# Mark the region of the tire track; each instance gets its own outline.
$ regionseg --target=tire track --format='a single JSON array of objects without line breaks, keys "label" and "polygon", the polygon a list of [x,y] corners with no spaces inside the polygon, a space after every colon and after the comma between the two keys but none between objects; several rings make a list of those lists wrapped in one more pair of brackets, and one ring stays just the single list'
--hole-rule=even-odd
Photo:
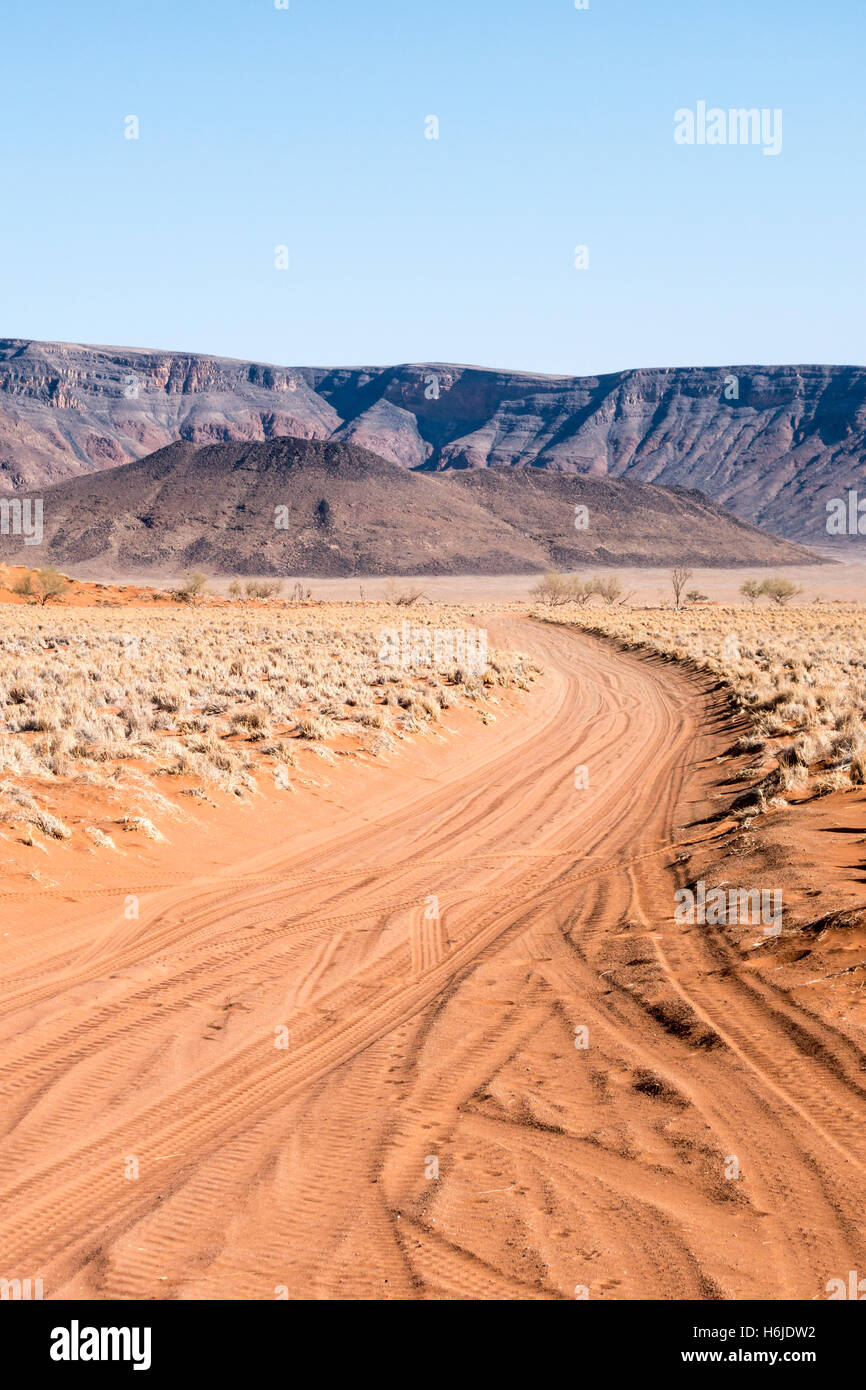
[{"label": "tire track", "polygon": [[[141,921],[117,923],[106,906],[83,953],[65,950],[8,980],[0,993],[0,1036],[4,1049],[4,1161],[0,1174],[0,1243],[7,1276],[41,1273],[48,1297],[269,1297],[284,1284],[294,1297],[570,1298],[583,1286],[593,1298],[819,1297],[828,1277],[866,1262],[858,1191],[866,1161],[862,1056],[786,999],[737,976],[736,959],[720,936],[680,933],[671,922],[677,853],[723,833],[696,815],[724,729],[696,684],[677,671],[562,628],[503,619],[494,640],[527,647],[548,673],[521,743],[452,771],[402,805],[280,857],[245,875],[234,864],[217,883],[184,885],[153,879]],[[672,997],[712,1042],[669,1027],[658,1000]],[[62,924],[66,893],[38,895]],[[128,1155],[139,1159],[138,1179],[123,1176]],[[289,1048],[275,1047],[275,1025],[287,1028]],[[588,768],[589,787],[575,785],[575,765]],[[734,1154],[741,1174],[730,1181],[724,1168]]]}]

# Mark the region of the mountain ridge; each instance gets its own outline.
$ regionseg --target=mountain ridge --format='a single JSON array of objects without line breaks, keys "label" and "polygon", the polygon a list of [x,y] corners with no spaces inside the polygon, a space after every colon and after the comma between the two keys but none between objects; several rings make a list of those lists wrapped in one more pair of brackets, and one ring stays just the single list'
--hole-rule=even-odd
[{"label": "mountain ridge", "polygon": [[826,501],[857,485],[866,459],[866,367],[820,365],[640,368],[584,378],[432,362],[385,367],[288,367],[201,354],[4,339],[0,341],[0,489],[11,491],[37,488],[140,458],[178,439],[201,444],[289,437],[352,442],[408,469],[429,472],[515,466],[696,488],[743,519],[810,544],[826,544]]}]

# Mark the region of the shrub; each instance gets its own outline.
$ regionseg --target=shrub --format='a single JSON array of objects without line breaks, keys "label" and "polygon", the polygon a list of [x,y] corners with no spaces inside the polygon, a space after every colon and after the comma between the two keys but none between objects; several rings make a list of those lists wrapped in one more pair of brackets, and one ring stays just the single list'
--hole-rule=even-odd
[{"label": "shrub", "polygon": [[200,571],[186,576],[182,584],[172,592],[172,597],[177,601],[195,606],[206,591],[206,578]]}]

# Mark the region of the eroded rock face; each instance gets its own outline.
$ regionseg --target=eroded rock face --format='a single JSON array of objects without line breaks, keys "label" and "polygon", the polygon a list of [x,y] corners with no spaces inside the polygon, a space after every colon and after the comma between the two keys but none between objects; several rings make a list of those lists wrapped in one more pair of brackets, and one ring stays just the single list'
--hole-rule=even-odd
[{"label": "eroded rock face", "polygon": [[859,484],[866,455],[866,368],[829,366],[701,368],[627,371],[600,377],[553,377],[432,363],[381,368],[288,368],[189,354],[0,339],[0,486],[7,490],[40,486],[143,456],[177,439],[198,443],[264,440],[286,435],[308,439],[338,438],[367,448],[409,469],[425,471],[527,465],[553,471],[617,477],[699,489],[741,517],[781,534],[816,543],[826,542],[826,502]]}]

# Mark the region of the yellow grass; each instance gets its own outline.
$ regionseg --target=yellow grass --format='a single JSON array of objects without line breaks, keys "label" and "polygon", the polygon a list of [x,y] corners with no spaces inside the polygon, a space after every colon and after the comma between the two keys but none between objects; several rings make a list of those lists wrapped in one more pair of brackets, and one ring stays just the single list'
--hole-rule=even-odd
[{"label": "yellow grass", "polygon": [[[335,751],[376,757],[410,735],[428,732],[451,705],[475,704],[487,719],[502,687],[526,687],[536,671],[523,657],[489,651],[486,669],[474,672],[455,665],[436,668],[415,662],[405,669],[383,662],[381,633],[408,620],[414,627],[467,629],[466,611],[443,605],[415,606],[410,614],[389,604],[328,604],[298,607],[280,603],[265,611],[235,608],[166,610],[4,607],[0,649],[0,823],[19,825],[56,839],[68,838],[69,831],[44,805],[59,783],[119,788],[129,815],[119,828],[141,828],[140,806],[160,807],[167,778],[182,778],[185,792],[205,796],[211,787],[243,796],[254,793],[259,775],[279,776],[285,788],[302,759],[333,758]],[[85,830],[91,842],[104,847],[105,836],[96,826]]]},{"label": "yellow grass", "polygon": [[734,708],[748,717],[752,732],[741,740],[740,751],[756,753],[755,765],[742,773],[745,781],[753,773],[762,777],[758,809],[784,793],[800,789],[824,792],[866,782],[866,609],[813,604],[784,607],[725,605],[689,605],[683,609],[578,607],[572,604],[554,611],[540,610],[538,615],[571,622],[631,646],[644,646],[720,677],[729,685]]}]

